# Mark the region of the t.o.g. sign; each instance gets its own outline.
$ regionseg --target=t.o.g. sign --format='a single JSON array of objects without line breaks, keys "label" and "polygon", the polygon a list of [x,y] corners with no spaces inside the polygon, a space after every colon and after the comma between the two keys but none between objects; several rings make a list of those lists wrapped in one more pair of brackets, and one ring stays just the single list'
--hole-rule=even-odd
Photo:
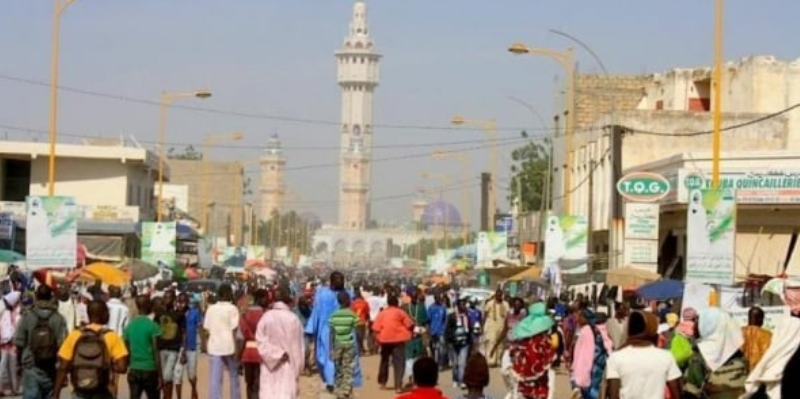
[{"label": "t.o.g. sign", "polygon": [[664,177],[658,174],[649,172],[633,172],[622,177],[617,183],[617,190],[621,196],[630,201],[641,202],[655,202],[665,197],[670,192],[670,182]]}]

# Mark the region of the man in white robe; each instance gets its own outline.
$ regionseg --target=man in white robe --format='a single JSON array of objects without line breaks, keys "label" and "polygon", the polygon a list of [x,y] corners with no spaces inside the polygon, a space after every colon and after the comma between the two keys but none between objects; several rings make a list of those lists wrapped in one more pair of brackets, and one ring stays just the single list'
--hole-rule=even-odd
[{"label": "man in white robe", "polygon": [[270,311],[265,312],[258,324],[256,332],[256,339],[258,350],[262,360],[259,383],[259,398],[264,399],[297,399],[299,395],[299,379],[305,365],[304,338],[303,327],[298,317],[291,309],[291,293],[287,287],[280,287],[277,291],[276,300]]}]

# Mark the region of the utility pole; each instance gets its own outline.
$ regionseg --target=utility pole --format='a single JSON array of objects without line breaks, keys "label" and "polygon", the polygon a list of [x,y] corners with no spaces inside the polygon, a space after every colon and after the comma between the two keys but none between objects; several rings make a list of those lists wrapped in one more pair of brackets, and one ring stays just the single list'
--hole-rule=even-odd
[{"label": "utility pole", "polygon": [[491,173],[482,172],[481,175],[481,202],[480,209],[481,213],[480,220],[481,231],[490,231],[489,225],[491,217],[492,210],[489,209],[491,184]]},{"label": "utility pole", "polygon": [[587,239],[587,253],[591,255],[594,253],[593,238],[593,217],[594,213],[593,209],[594,193],[594,176],[595,166],[597,161],[591,158],[590,163],[588,179],[588,199],[587,222],[587,228],[588,232]]},{"label": "utility pole", "polygon": [[[624,215],[622,202],[622,198],[616,189],[612,189],[610,197],[611,202],[610,213],[609,248],[609,269],[620,268],[623,262],[621,254],[624,250]],[[616,184],[622,176],[622,148],[624,131],[621,126],[613,125],[609,127],[610,129],[610,140],[611,146],[610,151],[612,171],[611,172],[611,181],[612,187],[616,187]]]}]

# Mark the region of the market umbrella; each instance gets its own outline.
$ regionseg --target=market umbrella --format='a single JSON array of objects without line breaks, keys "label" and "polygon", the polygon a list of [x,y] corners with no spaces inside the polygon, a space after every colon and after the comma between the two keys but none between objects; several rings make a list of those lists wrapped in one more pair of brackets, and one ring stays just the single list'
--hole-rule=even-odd
[{"label": "market umbrella", "polygon": [[80,269],[80,275],[76,278],[80,281],[96,281],[98,280],[106,284],[120,286],[124,285],[130,281],[130,276],[122,270],[109,263],[97,262]]},{"label": "market umbrella", "polygon": [[268,267],[268,266],[265,260],[261,259],[249,259],[245,261],[244,267],[247,268],[264,268]]},{"label": "market umbrella", "polygon": [[126,261],[122,264],[122,268],[128,271],[132,281],[141,281],[156,276],[159,272],[159,268],[156,266],[139,259],[131,259]]},{"label": "market umbrella", "polygon": [[25,261],[25,256],[15,251],[11,250],[4,249],[0,249],[0,263],[5,263],[12,264],[21,261]]},{"label": "market umbrella", "polygon": [[638,294],[646,300],[660,300],[679,299],[683,297],[684,287],[684,283],[681,281],[668,279],[664,279],[643,285],[637,290]]}]

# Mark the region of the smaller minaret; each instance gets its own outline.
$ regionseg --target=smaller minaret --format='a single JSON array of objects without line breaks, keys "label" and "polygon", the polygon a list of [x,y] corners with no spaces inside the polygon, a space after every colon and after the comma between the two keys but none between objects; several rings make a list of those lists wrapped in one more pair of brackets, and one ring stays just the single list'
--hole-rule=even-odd
[{"label": "smaller minaret", "polygon": [[280,140],[276,133],[268,139],[266,147],[260,159],[260,184],[259,188],[260,198],[260,205],[259,220],[268,220],[274,211],[281,212],[285,194],[284,175],[286,163]]}]

